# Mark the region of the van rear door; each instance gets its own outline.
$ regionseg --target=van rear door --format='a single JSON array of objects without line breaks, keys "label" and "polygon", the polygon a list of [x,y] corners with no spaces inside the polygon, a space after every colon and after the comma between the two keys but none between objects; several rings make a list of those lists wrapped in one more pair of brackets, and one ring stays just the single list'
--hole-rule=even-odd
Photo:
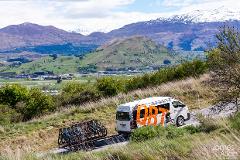
[{"label": "van rear door", "polygon": [[127,112],[117,111],[116,115],[116,119],[117,123],[115,124],[117,124],[116,128],[118,132],[130,132],[131,130],[130,126],[130,122],[131,118],[129,112]]}]

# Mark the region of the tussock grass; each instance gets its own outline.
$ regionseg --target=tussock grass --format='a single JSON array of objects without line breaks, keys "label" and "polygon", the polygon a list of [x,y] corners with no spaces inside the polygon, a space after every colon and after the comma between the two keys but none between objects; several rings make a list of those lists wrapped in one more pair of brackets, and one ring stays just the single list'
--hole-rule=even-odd
[{"label": "tussock grass", "polygon": [[[37,155],[29,149],[24,151],[21,149],[14,150],[8,147],[2,155],[1,153],[0,159],[13,160],[25,159],[34,160],[38,160],[42,159],[47,160],[69,160],[76,159],[107,160],[138,160],[173,159],[194,159],[198,160],[207,159],[240,159],[240,151],[239,147],[240,141],[240,133],[236,129],[231,127],[231,119],[223,118],[225,119],[219,119],[210,122],[208,118],[203,124],[203,128],[213,125],[219,126],[214,130],[209,131],[211,132],[206,132],[190,133],[189,130],[180,135],[181,136],[169,137],[167,139],[166,135],[160,135],[155,138],[149,139],[145,141],[137,142],[131,142],[125,146],[120,146],[112,147],[108,149],[98,152],[94,151],[90,152],[85,152],[81,151],[62,155],[50,154],[43,156]],[[177,130],[182,128],[171,128],[171,131],[178,132]],[[166,133],[168,131],[162,131]]]},{"label": "tussock grass", "polygon": [[64,126],[67,126],[74,122],[81,121],[87,119],[97,119],[101,121],[107,127],[110,134],[115,134],[115,112],[117,105],[138,99],[154,96],[169,96],[177,98],[184,102],[188,105],[190,109],[204,108],[212,104],[212,103],[215,98],[215,94],[211,92],[210,88],[206,82],[209,78],[207,74],[197,79],[191,78],[181,81],[171,82],[155,87],[145,89],[141,89],[133,91],[127,94],[121,93],[114,97],[102,99],[96,102],[92,102],[88,103],[78,106],[69,106],[64,108],[60,108],[57,112],[37,118],[36,118],[29,122],[1,126],[0,143],[0,154],[7,153],[3,150],[6,148],[9,148],[15,152],[19,147],[21,151],[33,152],[36,151],[40,152],[49,150],[57,146],[58,129]]},{"label": "tussock grass", "polygon": [[[51,155],[44,157],[47,159],[78,159],[93,159],[100,160],[98,159],[107,160],[105,159],[112,160],[123,160],[127,159],[132,160],[143,160],[147,159],[151,160],[160,159],[195,159],[199,160],[206,159],[240,159],[240,151],[239,147],[240,141],[240,133],[229,125],[231,122],[230,120],[225,118],[226,119],[220,119],[213,121],[208,119],[203,123],[201,128],[206,128],[213,125],[217,126],[215,129],[208,132],[204,132],[192,133],[184,128],[172,128],[168,131],[163,130],[161,131],[166,133],[161,133],[155,138],[154,138],[139,142],[134,141],[125,146],[114,147],[100,152],[94,152],[87,153],[83,152],[79,152],[66,155]],[[167,137],[165,134],[169,132],[179,132],[178,129],[185,130],[184,134],[172,137]]]}]

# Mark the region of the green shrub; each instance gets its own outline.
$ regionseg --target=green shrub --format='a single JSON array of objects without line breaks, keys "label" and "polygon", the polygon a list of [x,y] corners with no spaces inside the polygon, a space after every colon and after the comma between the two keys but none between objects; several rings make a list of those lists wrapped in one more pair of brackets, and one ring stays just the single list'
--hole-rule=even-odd
[{"label": "green shrub", "polygon": [[201,132],[209,133],[219,128],[219,127],[215,122],[215,120],[211,118],[199,117],[199,120],[201,124],[200,125],[198,128]]},{"label": "green shrub", "polygon": [[183,136],[186,132],[187,131],[182,128],[177,128],[176,126],[170,125],[166,127],[166,134],[165,134],[167,139],[171,139]]},{"label": "green shrub", "polygon": [[69,82],[65,85],[64,86],[62,90],[62,91],[65,95],[66,93],[69,94],[75,94],[80,92],[83,91],[86,85],[83,84],[79,82]]},{"label": "green shrub", "polygon": [[41,92],[42,91],[36,88],[34,88],[29,91],[29,97],[30,97],[28,101],[26,102],[26,106],[21,109],[20,112],[22,113],[23,117],[24,120],[28,120],[32,118],[43,114],[46,113],[53,111],[55,108],[54,106],[52,97]]},{"label": "green shrub", "polygon": [[0,88],[0,103],[6,105],[10,106],[11,108],[15,108],[16,104],[19,102],[23,101],[27,101],[29,97],[28,96],[28,91],[26,87],[21,86],[17,84],[12,84],[14,85],[6,85]]},{"label": "green shrub", "polygon": [[237,114],[231,117],[230,118],[230,127],[238,131],[240,131],[240,112],[237,113]]},{"label": "green shrub", "polygon": [[68,104],[72,104],[77,105],[82,104],[89,101],[95,101],[101,98],[101,96],[99,92],[97,90],[93,89],[86,89],[76,94],[72,95],[70,99],[68,100]]},{"label": "green shrub", "polygon": [[134,130],[134,131],[131,135],[131,140],[134,141],[138,142],[145,141],[149,139],[150,139],[154,138],[158,136],[158,133],[156,127],[152,126],[145,126],[147,127],[142,127]]},{"label": "green shrub", "polygon": [[1,106],[1,114],[2,114],[1,118],[0,118],[2,122],[6,123],[17,122],[24,120],[29,120],[32,118],[40,115],[55,110],[53,102],[52,97],[45,94],[40,91],[42,90],[37,89],[33,89],[29,90],[25,87],[15,84],[12,85],[6,85],[1,88],[0,89],[0,104],[6,105],[5,107]]},{"label": "green shrub", "polygon": [[196,77],[206,72],[207,68],[207,67],[206,63],[199,60],[195,60],[191,62],[186,62],[174,67],[172,67],[161,69],[158,71],[152,74],[145,74],[142,76],[140,76],[134,77],[127,82],[125,86],[126,86],[126,91],[130,91],[136,89],[145,88],[149,86],[157,85],[168,82],[169,81],[178,80],[193,76],[194,77]]},{"label": "green shrub", "polygon": [[131,135],[131,141],[139,142],[144,141],[158,137],[169,139],[171,139],[183,136],[183,135],[188,132],[182,128],[178,128],[172,125],[170,125],[166,127],[158,126],[147,126],[141,127],[137,129],[135,129]]},{"label": "green shrub", "polygon": [[98,79],[96,83],[96,84],[98,91],[102,93],[104,97],[105,96],[112,96],[116,95],[120,92],[124,91],[124,87],[122,83],[122,81],[114,79],[110,77],[106,77],[104,78]]},{"label": "green shrub", "polygon": [[101,96],[99,92],[96,88],[95,86],[91,85],[84,84],[77,82],[72,82],[67,84],[63,87],[62,94],[56,97],[56,106],[75,105],[83,104],[84,103],[89,101],[93,101],[97,100],[101,98]]}]

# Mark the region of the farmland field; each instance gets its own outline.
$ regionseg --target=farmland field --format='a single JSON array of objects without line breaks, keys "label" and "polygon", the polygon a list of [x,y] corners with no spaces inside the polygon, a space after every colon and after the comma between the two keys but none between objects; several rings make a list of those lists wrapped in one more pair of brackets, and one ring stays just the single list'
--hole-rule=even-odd
[{"label": "farmland field", "polygon": [[56,80],[39,80],[35,81],[31,80],[23,80],[11,79],[13,80],[0,79],[0,86],[7,84],[18,84],[29,87],[29,88],[36,87],[34,88],[47,89],[61,89],[61,87],[70,82],[90,83],[92,83],[96,81],[96,78],[92,77],[83,77],[72,80],[63,80],[59,85]]}]

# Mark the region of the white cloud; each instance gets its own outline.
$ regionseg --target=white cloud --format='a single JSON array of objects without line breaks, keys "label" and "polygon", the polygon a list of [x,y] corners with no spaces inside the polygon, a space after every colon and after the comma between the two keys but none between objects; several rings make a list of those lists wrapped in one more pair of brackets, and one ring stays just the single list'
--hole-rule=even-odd
[{"label": "white cloud", "polygon": [[43,25],[53,25],[60,28],[67,30],[74,30],[78,28],[85,33],[96,31],[109,31],[113,29],[118,28],[124,25],[135,22],[153,19],[164,16],[168,16],[172,14],[176,14],[189,12],[193,10],[202,9],[212,9],[224,6],[235,9],[239,10],[240,4],[237,0],[162,0],[164,1],[156,0],[149,0],[149,6],[154,3],[161,11],[161,7],[176,8],[176,10],[170,13],[169,12],[165,13],[148,13],[133,11],[120,11],[119,8],[132,4],[133,2],[137,3],[138,0],[27,0],[23,1],[19,0],[12,1],[0,1],[0,27],[2,27],[13,24],[17,24],[25,22],[29,22],[36,23]]},{"label": "white cloud", "polygon": [[162,3],[163,6],[170,7],[182,7],[190,5],[194,3],[195,2],[197,1],[195,0],[164,0]]},{"label": "white cloud", "polygon": [[[88,28],[89,31],[103,30],[105,27],[109,30],[114,28],[104,25],[106,23],[111,26],[110,20],[111,21],[114,15],[112,10],[118,7],[130,4],[134,2],[134,0],[69,0],[59,0],[61,1],[53,0],[35,0],[27,0],[25,1],[15,0],[13,1],[0,1],[1,10],[0,11],[0,27],[2,27],[13,24],[17,24],[25,22],[29,22],[36,23],[44,25],[54,25],[61,28],[68,30],[72,30],[78,28]],[[117,25],[112,24],[113,27]]]}]

